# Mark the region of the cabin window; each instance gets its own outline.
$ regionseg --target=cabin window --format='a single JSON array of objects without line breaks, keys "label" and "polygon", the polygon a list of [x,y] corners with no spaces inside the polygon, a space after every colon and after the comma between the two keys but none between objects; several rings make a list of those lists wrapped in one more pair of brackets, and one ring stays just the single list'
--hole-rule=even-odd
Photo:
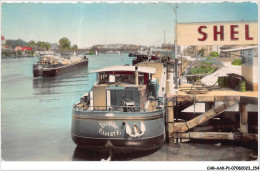
[{"label": "cabin window", "polygon": [[120,109],[120,106],[123,106],[124,102],[135,102],[133,103],[137,106],[139,106],[140,102],[140,92],[137,87],[110,87],[110,95],[111,105],[112,107]]},{"label": "cabin window", "polygon": [[253,52],[252,51],[254,50],[251,49],[249,50],[243,50],[242,53],[243,54],[242,57],[242,64],[249,65],[253,65]]},{"label": "cabin window", "polygon": [[[124,83],[135,84],[135,76],[134,72],[123,72],[119,73],[113,72],[108,72],[106,73],[99,73],[98,76],[98,84],[102,84],[117,83]],[[139,73],[138,76],[138,84],[141,85],[147,85],[148,83],[149,78],[149,74],[145,73]]]}]

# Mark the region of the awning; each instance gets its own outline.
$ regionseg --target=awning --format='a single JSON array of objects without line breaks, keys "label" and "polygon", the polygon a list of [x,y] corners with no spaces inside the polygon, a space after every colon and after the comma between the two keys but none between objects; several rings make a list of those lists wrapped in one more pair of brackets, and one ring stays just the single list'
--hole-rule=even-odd
[{"label": "awning", "polygon": [[[105,72],[111,72],[115,71],[113,72],[128,71],[133,72],[135,71],[135,67],[137,66],[127,66],[118,65],[114,66],[111,66],[100,69],[98,69],[90,72],[98,72],[96,73]],[[144,73],[155,74],[156,70],[156,68],[148,67],[142,67],[138,66],[138,72]]]},{"label": "awning", "polygon": [[242,47],[236,48],[231,49],[221,50],[221,52],[231,52],[238,51],[247,50],[255,48],[258,48],[258,46],[250,46],[246,47]]}]

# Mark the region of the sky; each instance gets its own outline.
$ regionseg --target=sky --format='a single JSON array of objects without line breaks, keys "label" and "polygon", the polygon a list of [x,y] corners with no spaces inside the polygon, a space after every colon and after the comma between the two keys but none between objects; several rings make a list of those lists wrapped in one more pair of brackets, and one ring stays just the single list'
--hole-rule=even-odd
[{"label": "sky", "polygon": [[[34,40],[37,41],[47,41],[51,43],[57,43],[61,37],[66,37],[70,40],[72,44],[76,44],[80,48],[85,48],[97,44],[131,44],[151,46],[152,45],[158,46],[164,43],[164,29],[165,31],[165,43],[174,43],[175,14],[173,8],[175,4],[157,3],[95,3],[77,3],[71,4],[59,3],[55,4],[33,3],[4,3],[2,6],[2,35],[7,39],[22,39],[26,41]],[[225,21],[245,21],[249,20],[258,21],[258,8],[257,4],[248,2],[246,3],[238,3],[225,2],[221,3],[178,3],[177,18],[178,22],[202,22]]]}]

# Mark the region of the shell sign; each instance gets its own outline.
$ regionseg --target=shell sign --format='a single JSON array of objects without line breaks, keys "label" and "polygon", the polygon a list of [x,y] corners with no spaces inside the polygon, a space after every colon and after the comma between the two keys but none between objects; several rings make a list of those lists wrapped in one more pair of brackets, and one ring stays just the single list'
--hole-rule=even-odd
[{"label": "shell sign", "polygon": [[177,23],[177,46],[202,45],[236,45],[241,44],[245,45],[250,44],[258,44],[258,23],[250,21],[248,22],[245,21],[241,22],[220,22],[198,23]]}]

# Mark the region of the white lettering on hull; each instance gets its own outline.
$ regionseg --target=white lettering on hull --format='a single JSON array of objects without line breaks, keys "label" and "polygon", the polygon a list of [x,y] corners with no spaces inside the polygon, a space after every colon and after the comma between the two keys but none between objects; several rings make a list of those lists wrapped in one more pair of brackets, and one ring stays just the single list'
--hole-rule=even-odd
[{"label": "white lettering on hull", "polygon": [[[116,123],[111,121],[106,121],[108,122],[99,122],[100,127],[99,130],[99,134],[100,134],[107,137],[112,137],[116,136],[121,135],[121,131],[119,130],[117,125]],[[111,128],[113,129],[111,132]]]}]

